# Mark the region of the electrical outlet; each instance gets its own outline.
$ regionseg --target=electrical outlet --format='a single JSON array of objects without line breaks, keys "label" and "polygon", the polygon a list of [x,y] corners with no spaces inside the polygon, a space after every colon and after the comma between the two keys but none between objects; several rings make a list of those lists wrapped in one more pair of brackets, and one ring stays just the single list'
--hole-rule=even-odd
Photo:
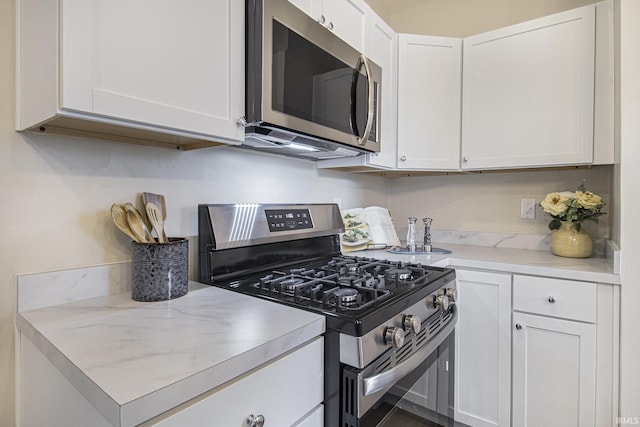
[{"label": "electrical outlet", "polygon": [[525,219],[535,219],[536,202],[534,198],[521,198],[520,211],[520,218]]}]

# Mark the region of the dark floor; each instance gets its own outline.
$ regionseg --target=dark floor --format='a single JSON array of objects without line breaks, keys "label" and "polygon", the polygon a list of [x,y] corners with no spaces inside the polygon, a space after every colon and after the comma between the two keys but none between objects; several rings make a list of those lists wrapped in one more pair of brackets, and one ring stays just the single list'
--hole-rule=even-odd
[{"label": "dark floor", "polygon": [[383,427],[439,427],[440,425],[431,422],[427,420],[422,419],[408,412],[396,410],[391,418],[384,421],[378,426]]}]

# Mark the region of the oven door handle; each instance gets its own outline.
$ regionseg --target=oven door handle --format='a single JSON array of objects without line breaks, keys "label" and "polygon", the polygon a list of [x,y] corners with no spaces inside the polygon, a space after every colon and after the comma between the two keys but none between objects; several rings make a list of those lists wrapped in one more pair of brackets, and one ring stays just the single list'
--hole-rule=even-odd
[{"label": "oven door handle", "polygon": [[363,396],[368,396],[373,394],[382,390],[388,389],[401,379],[414,370],[435,350],[454,329],[457,321],[457,313],[454,313],[454,318],[449,321],[446,326],[441,329],[437,336],[432,339],[408,359],[400,364],[388,370],[376,375],[362,379],[362,384]]}]

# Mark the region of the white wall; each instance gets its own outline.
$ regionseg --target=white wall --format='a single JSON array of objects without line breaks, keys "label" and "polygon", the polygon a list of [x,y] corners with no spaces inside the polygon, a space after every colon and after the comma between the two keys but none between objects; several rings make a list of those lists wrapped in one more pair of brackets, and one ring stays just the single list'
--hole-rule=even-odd
[{"label": "white wall", "polygon": [[[389,204],[400,233],[409,216],[433,218],[433,228],[441,230],[457,230],[541,235],[549,233],[548,226],[550,219],[538,206],[536,210],[536,219],[520,219],[520,198],[535,198],[538,204],[550,191],[574,191],[583,178],[587,180],[587,188],[603,197],[609,204],[611,193],[612,166],[601,166],[588,169],[574,169],[559,171],[527,171],[478,173],[438,176],[394,178],[389,181]],[[609,237],[609,214],[601,217],[598,225],[586,221],[584,229],[595,238]]]},{"label": "white wall", "polygon": [[400,33],[421,34],[452,37],[465,37],[566,10],[575,8],[596,2],[598,0],[563,0],[543,1],[485,0],[479,1],[457,0],[367,0],[374,10],[387,21],[394,30]]},{"label": "white wall", "polygon": [[639,256],[640,252],[640,228],[638,224],[638,212],[640,212],[640,196],[638,184],[640,180],[640,172],[638,168],[640,157],[640,52],[638,46],[640,39],[640,2],[636,0],[620,0],[618,12],[620,37],[619,72],[620,150],[620,205],[621,209],[620,224],[622,256],[621,319],[621,416],[634,418],[636,425],[640,416],[640,365],[638,357],[640,353],[640,334],[638,330],[640,323],[640,287],[638,283],[640,276]]}]

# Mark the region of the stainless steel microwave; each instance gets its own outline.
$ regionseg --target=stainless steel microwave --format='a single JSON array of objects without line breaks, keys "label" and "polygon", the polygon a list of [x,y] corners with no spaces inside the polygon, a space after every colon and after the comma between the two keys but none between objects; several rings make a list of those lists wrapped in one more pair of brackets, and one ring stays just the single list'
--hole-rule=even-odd
[{"label": "stainless steel microwave", "polygon": [[320,24],[286,0],[246,0],[246,115],[245,146],[273,153],[313,159],[324,159],[357,155],[380,150],[380,130],[381,68]]}]

